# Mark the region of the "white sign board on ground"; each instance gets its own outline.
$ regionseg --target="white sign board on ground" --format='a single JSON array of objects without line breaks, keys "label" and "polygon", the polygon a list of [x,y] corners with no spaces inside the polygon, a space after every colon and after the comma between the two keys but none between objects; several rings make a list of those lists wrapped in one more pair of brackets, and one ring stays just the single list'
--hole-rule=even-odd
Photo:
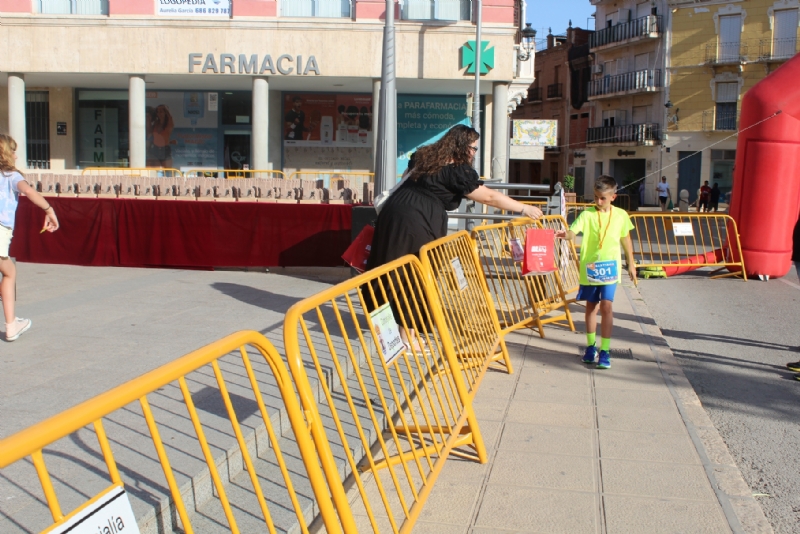
[{"label": "white sign board on ground", "polygon": [[106,491],[97,496],[85,506],[72,514],[61,524],[46,530],[41,534],[140,534],[127,494],[124,488],[118,485],[114,485]]},{"label": "white sign board on ground", "polygon": [[377,339],[376,341],[380,348],[387,366],[391,364],[397,356],[401,354],[406,348],[404,343],[400,335],[399,328],[394,318],[390,304],[386,303],[369,314]]},{"label": "white sign board on ground", "polygon": [[510,145],[510,159],[517,160],[544,160],[544,146],[532,146]]},{"label": "white sign board on ground", "polygon": [[692,223],[679,223],[675,222],[673,225],[673,232],[676,237],[680,236],[687,237],[694,237],[693,232],[693,228]]}]

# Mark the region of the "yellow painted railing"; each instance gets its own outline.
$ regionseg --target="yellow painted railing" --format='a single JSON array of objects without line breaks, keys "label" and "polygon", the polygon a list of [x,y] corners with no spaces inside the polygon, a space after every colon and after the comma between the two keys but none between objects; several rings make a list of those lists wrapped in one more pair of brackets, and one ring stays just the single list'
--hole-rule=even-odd
[{"label": "yellow painted railing", "polygon": [[[314,417],[329,421],[327,435],[314,436],[323,469],[330,477],[337,471],[330,446],[346,457],[352,496],[347,497],[341,484],[330,486],[332,497],[340,510],[351,504],[356,524],[344,524],[346,532],[410,532],[445,461],[457,446],[472,445],[480,463],[488,458],[471,404],[471,397],[459,371],[453,341],[447,329],[435,294],[429,290],[420,260],[410,254],[299,302],[288,311],[283,328],[289,367],[298,385],[318,382],[323,398],[317,405],[309,392],[298,388],[303,408]],[[399,344],[398,332],[405,332],[406,345]],[[365,455],[360,462],[354,455],[355,450]],[[398,325],[394,334],[386,325]]]},{"label": "yellow painted railing", "polygon": [[713,277],[741,276],[746,280],[746,272],[736,223],[729,215],[721,214],[684,213],[680,214],[642,213],[637,212],[630,215],[634,228],[631,232],[634,257],[640,265],[667,268],[675,268],[692,266],[701,267],[716,267],[720,270],[727,269],[731,272]]},{"label": "yellow painted railing", "polygon": [[[231,335],[70,409],[1,441],[0,446],[0,469],[30,457],[35,467],[55,526],[64,523],[71,515],[63,511],[45,461],[44,449],[90,425],[94,428],[112,486],[125,486],[112,451],[112,444],[121,442],[107,436],[102,420],[134,402],[139,402],[146,424],[135,430],[151,438],[183,531],[192,534],[192,508],[187,506],[169,459],[168,450],[174,450],[175,442],[162,440],[155,414],[164,413],[149,399],[162,397],[161,388],[172,385],[175,397],[180,398],[196,435],[181,433],[178,437],[199,447],[213,483],[213,490],[224,511],[224,520],[231,532],[239,532],[234,506],[229,502],[228,489],[212,452],[217,449],[201,422],[191,390],[197,383],[188,376],[201,369],[215,378],[217,393],[221,396],[230,425],[262,516],[264,531],[277,532],[254,463],[260,460],[251,454],[220,364],[220,359],[233,351],[240,354],[242,365],[236,372],[246,376],[252,398],[261,417],[259,424],[264,425],[293,510],[303,532],[307,532],[307,524],[267,410],[261,388],[263,376],[257,377],[250,353],[255,352],[264,358],[274,378],[291,425],[326,528],[330,532],[342,532],[327,486],[336,482],[329,471],[327,482],[320,468],[311,436],[325,435],[322,421],[303,412],[294,391],[292,380],[282,360],[270,342],[257,332],[245,331]],[[236,388],[240,393],[243,389],[240,383]],[[174,436],[168,424],[168,432]],[[217,428],[211,434],[218,435]]]},{"label": "yellow painted railing", "polygon": [[474,242],[466,231],[461,231],[421,247],[420,255],[431,285],[437,292],[444,314],[447,326],[454,340],[455,347],[469,386],[473,392],[477,389],[490,364],[494,362],[502,362],[509,374],[513,369],[499,322],[480,263]]},{"label": "yellow painted railing", "polygon": [[184,175],[180,170],[172,168],[158,168],[154,167],[140,168],[110,167],[90,167],[82,170],[81,175],[105,175],[128,176],[139,176],[156,178],[161,177],[179,177]]},{"label": "yellow painted railing", "polygon": [[[550,216],[537,221],[523,218],[508,222],[477,227],[473,230],[472,236],[476,243],[483,270],[503,331],[507,333],[521,328],[536,327],[541,337],[545,336],[543,326],[550,323],[563,323],[574,332],[574,327],[563,282],[562,269],[544,275],[522,276],[521,263],[513,260],[511,249],[512,241],[517,240],[521,249],[525,246],[527,230],[533,228],[552,227],[560,220],[560,216]],[[564,259],[564,254],[569,252],[562,249],[563,243],[556,241],[555,261],[558,266]],[[561,314],[549,315],[559,310]]]}]

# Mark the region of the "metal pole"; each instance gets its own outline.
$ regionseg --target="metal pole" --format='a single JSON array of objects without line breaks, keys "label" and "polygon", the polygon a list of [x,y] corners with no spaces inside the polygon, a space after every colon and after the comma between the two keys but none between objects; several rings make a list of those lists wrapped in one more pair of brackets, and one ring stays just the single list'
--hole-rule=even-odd
[{"label": "metal pole", "polygon": [[[474,66],[475,70],[475,80],[473,96],[472,127],[480,134],[480,79],[482,67],[481,53],[482,43],[481,45],[482,17],[482,0],[473,0],[473,5],[476,12],[476,35],[475,62]],[[474,167],[478,174],[481,175],[481,151],[479,150],[475,153],[474,163]]]},{"label": "metal pole", "polygon": [[382,68],[378,117],[376,165],[374,183],[374,192],[376,196],[386,190],[391,189],[397,181],[397,144],[396,135],[397,125],[396,102],[395,61],[394,0],[386,0],[385,25],[383,39]]}]

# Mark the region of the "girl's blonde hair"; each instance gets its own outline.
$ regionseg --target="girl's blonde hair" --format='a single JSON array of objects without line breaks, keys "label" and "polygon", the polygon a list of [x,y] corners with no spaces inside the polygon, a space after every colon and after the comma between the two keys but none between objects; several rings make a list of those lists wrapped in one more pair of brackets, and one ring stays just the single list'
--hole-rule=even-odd
[{"label": "girl's blonde hair", "polygon": [[0,134],[0,171],[5,173],[14,171],[19,172],[15,165],[15,152],[17,148],[17,142],[11,137],[4,134]]}]

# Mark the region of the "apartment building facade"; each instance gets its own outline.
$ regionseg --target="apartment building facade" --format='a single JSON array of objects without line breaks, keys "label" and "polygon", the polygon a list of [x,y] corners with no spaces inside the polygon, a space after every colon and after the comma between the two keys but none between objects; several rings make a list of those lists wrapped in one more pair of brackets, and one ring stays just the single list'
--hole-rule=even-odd
[{"label": "apartment building facade", "polygon": [[798,52],[798,0],[750,0],[746,2],[726,2],[672,0],[671,48],[668,55],[671,78],[669,97],[671,104],[665,165],[670,165],[664,172],[675,190],[688,190],[690,203],[696,200],[698,189],[706,179],[711,184],[717,182],[724,195],[731,191],[741,102],[746,91]]},{"label": "apartment building facade", "polygon": [[[517,183],[545,183],[553,185],[562,180],[565,174],[576,173],[574,157],[575,148],[581,157],[580,149],[583,143],[589,110],[581,96],[585,80],[589,66],[588,47],[588,37],[591,32],[578,28],[569,27],[566,33],[554,36],[551,31],[542,42],[544,46],[536,52],[534,81],[529,90],[527,100],[512,113],[511,119],[552,120],[557,121],[557,146],[545,147],[542,160],[512,160],[510,167],[511,181]],[[582,167],[577,172],[582,180]],[[574,144],[569,139],[577,139]]]},{"label": "apartment building facade", "polygon": [[[584,190],[577,193],[590,197],[593,179],[602,174],[612,175],[621,187],[645,177],[646,201],[655,202],[655,186],[660,165],[666,102],[664,87],[668,81],[665,75],[665,33],[669,15],[664,0],[591,0],[595,8],[596,31],[589,37],[589,49],[593,57],[592,78],[589,82],[588,97],[594,108],[592,123],[587,132],[587,163],[592,179],[586,180]],[[625,192],[638,196],[638,183]]]},{"label": "apartment building facade", "polygon": [[[375,0],[0,0],[0,39],[8,46],[0,59],[0,131],[11,133],[20,143],[20,165],[35,168],[72,169],[99,166],[364,171],[373,169],[377,102],[379,96],[385,1]],[[454,124],[468,122],[466,96],[474,87],[475,15],[471,0],[401,0],[396,2],[396,67],[398,98],[398,168],[402,171],[412,150],[435,139]],[[505,161],[508,114],[532,81],[531,61],[520,61],[519,32],[525,9],[523,0],[487,0],[483,1],[482,105],[484,174],[489,175],[493,159]]]}]

